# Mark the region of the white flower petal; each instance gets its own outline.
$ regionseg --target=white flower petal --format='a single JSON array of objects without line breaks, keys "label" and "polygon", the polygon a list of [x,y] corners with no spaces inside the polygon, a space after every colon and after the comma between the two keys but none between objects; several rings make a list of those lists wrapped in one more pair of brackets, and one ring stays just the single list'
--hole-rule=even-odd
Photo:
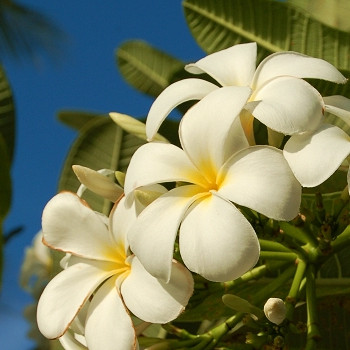
[{"label": "white flower petal", "polygon": [[156,323],[166,323],[175,319],[184,309],[187,304],[189,299],[193,292],[193,286],[194,284],[191,273],[182,265],[174,260],[172,264],[171,274],[169,282],[165,283],[155,278],[146,271],[138,259],[134,257],[131,264],[131,272],[121,285],[121,293],[126,306],[135,316],[147,322]]},{"label": "white flower petal", "polygon": [[257,119],[270,128],[276,131],[288,135],[301,132],[310,131],[316,129],[320,123],[323,117],[324,104],[321,95],[309,84],[303,80],[291,77],[280,77],[270,81],[258,90],[254,92],[252,99],[262,102],[255,104],[248,104],[246,107]]},{"label": "white flower petal", "polygon": [[310,78],[321,79],[339,83],[346,83],[347,79],[331,64],[324,60],[307,56],[296,52],[279,52],[271,55],[264,59],[258,66],[254,76],[252,87],[254,88],[258,88],[267,81],[279,76],[291,76],[299,78]]},{"label": "white flower petal", "polygon": [[188,158],[185,152],[181,149],[171,144],[159,143],[155,143],[151,142],[142,146],[136,151],[131,159],[126,176],[124,189],[127,196],[135,189],[139,187],[162,182],[180,181],[189,182],[194,182],[200,184],[206,183],[202,176]]},{"label": "white flower petal", "polygon": [[172,84],[162,91],[162,92],[156,99],[152,105],[148,114],[146,122],[146,130],[147,138],[149,141],[153,139],[163,121],[175,107],[184,102],[192,100],[199,100],[214,90],[219,89],[216,85],[201,79],[192,78],[181,80]]},{"label": "white flower petal", "polygon": [[77,263],[56,275],[49,283],[44,290],[38,302],[37,317],[38,326],[41,333],[46,337],[50,339],[54,339],[63,335],[78,312],[86,301],[101,282],[108,278],[111,273],[110,267],[110,263],[104,262],[96,262],[90,261],[90,264]]},{"label": "white flower petal", "polygon": [[115,246],[112,238],[104,221],[100,216],[87,206],[87,204],[74,194],[69,192],[62,192],[52,198],[45,207],[43,212],[42,219],[43,240],[45,244],[54,249],[61,250],[78,256],[82,256],[86,258],[115,261]]},{"label": "white flower petal", "polygon": [[207,197],[197,200],[190,208],[182,223],[180,230],[180,252],[185,264],[191,271],[195,272],[212,281],[225,281],[235,279],[239,277],[255,265],[259,257],[260,247],[257,237],[252,227],[246,219],[237,209],[233,204],[221,198],[214,193]]},{"label": "white flower petal", "polygon": [[331,176],[335,172],[342,162],[350,153],[350,137],[338,127],[326,124],[323,124],[318,130],[313,133],[308,133],[300,135],[295,135],[290,138],[286,144],[283,151],[284,156],[288,162],[295,175],[302,185],[306,187],[313,187],[319,185]]},{"label": "white flower petal", "polygon": [[241,86],[249,86],[253,77],[256,65],[257,48],[256,43],[249,43],[245,44],[236,45],[209,55],[194,63],[188,65],[184,68],[191,73],[196,74],[207,73],[219,82],[223,86],[228,86],[232,85]]},{"label": "white flower petal", "polygon": [[181,121],[179,130],[180,140],[183,148],[192,161],[203,174],[211,173],[215,175],[218,170],[225,161],[234,153],[239,150],[248,146],[248,142],[244,134],[240,121],[237,117],[240,113],[251,93],[250,89],[246,87],[224,87],[213,92],[201,100],[186,113]]},{"label": "white flower petal", "polygon": [[323,98],[326,105],[326,111],[339,117],[340,118],[350,126],[350,99],[340,95],[333,95],[335,96],[331,96],[325,97]]},{"label": "white flower petal", "polygon": [[291,220],[298,214],[301,198],[301,186],[295,178],[281,151],[275,148],[268,146],[254,146],[239,152],[235,155],[225,164],[221,170],[218,178],[219,188],[218,192],[226,198],[240,205],[248,207],[276,220]]},{"label": "white flower petal", "polygon": [[167,282],[170,277],[172,260],[175,240],[179,226],[186,211],[189,206],[200,194],[201,189],[197,186],[188,185],[173,189],[160,197],[143,210],[130,230],[128,236],[130,244],[132,250],[150,274]]},{"label": "white flower petal", "polygon": [[73,334],[69,331],[67,331],[63,336],[58,339],[65,350],[87,350],[87,347],[86,347],[77,340],[74,338]]},{"label": "white flower petal", "polygon": [[133,350],[137,349],[137,340],[132,321],[119,294],[115,285],[115,278],[111,278],[102,285],[92,299],[88,312],[85,330],[85,336],[89,350]]},{"label": "white flower petal", "polygon": [[124,247],[124,252],[126,253],[129,247],[129,244],[127,238],[127,234],[130,228],[136,219],[136,211],[134,202],[130,207],[126,205],[124,196],[119,202],[114,205],[110,214],[109,219],[110,217],[110,222],[109,226],[112,233],[117,246],[120,247]]}]

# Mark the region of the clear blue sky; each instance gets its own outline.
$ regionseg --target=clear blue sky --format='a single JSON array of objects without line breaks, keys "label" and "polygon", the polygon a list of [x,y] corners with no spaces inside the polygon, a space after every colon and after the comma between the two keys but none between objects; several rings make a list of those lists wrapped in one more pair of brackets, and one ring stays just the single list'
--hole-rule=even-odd
[{"label": "clear blue sky", "polygon": [[5,229],[9,230],[20,225],[25,227],[22,234],[12,239],[6,247],[6,262],[3,289],[0,295],[0,308],[1,350],[28,350],[33,348],[33,343],[26,339],[27,324],[22,316],[23,309],[32,299],[18,287],[18,276],[23,257],[24,248],[30,244],[33,236],[40,228],[41,213],[45,204],[56,192],[58,177],[66,154],[76,134],[56,120],[56,111],[64,109],[77,109],[104,113],[116,111],[136,116],[145,116],[153,100],[142,95],[126,84],[120,75],[115,64],[114,51],[122,42],[131,39],[143,39],[155,46],[185,61],[196,60],[204,55],[191,36],[186,25],[180,0],[154,0],[150,1],[138,0],[129,1],[67,0],[22,0],[22,3],[37,9],[48,16],[67,34],[68,40],[58,59],[54,61],[42,60],[35,64],[5,60],[4,66],[14,91],[17,115],[17,141],[13,177],[14,190],[12,210],[5,223]]}]

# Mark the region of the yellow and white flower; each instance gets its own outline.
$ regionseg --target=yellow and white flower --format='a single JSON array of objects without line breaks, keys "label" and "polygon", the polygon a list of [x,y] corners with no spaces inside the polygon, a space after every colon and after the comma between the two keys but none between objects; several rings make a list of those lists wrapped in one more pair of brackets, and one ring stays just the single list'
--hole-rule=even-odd
[{"label": "yellow and white flower", "polygon": [[138,258],[130,253],[127,237],[130,225],[135,221],[136,213],[133,207],[127,209],[124,204],[124,199],[114,206],[109,218],[95,212],[75,194],[68,192],[62,192],[51,199],[44,209],[42,219],[43,241],[48,247],[71,254],[65,260],[66,268],[51,280],[42,294],[38,304],[37,319],[40,331],[49,339],[63,337],[81,309],[89,302],[84,327],[84,336],[87,347],[91,350],[138,349],[136,334],[128,311],[142,320],[153,323],[166,323],[176,318],[184,309],[193,291],[193,279],[188,270],[178,262],[172,261],[172,273],[167,284],[151,276],[143,267]]}]

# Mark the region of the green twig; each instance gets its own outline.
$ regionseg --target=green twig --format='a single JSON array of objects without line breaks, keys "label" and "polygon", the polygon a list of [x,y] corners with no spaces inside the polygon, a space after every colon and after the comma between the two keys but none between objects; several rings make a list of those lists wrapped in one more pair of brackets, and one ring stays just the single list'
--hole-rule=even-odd
[{"label": "green twig", "polygon": [[306,292],[307,314],[307,341],[305,349],[310,350],[316,349],[316,343],[320,337],[320,333],[318,327],[318,316],[316,300],[315,268],[313,265],[309,265],[306,271]]},{"label": "green twig", "polygon": [[287,222],[280,222],[280,226],[286,236],[288,236],[298,241],[303,244],[309,244],[313,247],[317,247],[318,243],[316,237],[312,234],[307,231],[293,225]]},{"label": "green twig", "polygon": [[260,254],[260,258],[264,259],[273,260],[293,261],[295,261],[298,257],[298,255],[292,252],[283,252],[265,251],[261,251]]},{"label": "green twig", "polygon": [[331,246],[333,254],[334,253],[336,253],[346,247],[350,246],[350,225],[348,225],[344,231],[334,240],[336,241],[331,242]]},{"label": "green twig", "polygon": [[260,239],[259,240],[260,246],[262,251],[268,251],[287,252],[291,252],[293,251],[284,245],[278,242],[268,240]]}]

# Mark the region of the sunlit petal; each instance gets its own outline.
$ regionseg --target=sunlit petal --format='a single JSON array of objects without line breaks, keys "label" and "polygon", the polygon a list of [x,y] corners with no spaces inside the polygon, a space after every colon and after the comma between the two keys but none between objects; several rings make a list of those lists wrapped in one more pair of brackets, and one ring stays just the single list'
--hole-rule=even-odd
[{"label": "sunlit petal", "polygon": [[155,143],[151,142],[140,147],[134,154],[129,165],[126,176],[124,189],[126,196],[135,189],[139,187],[162,182],[181,181],[201,184],[206,183],[202,176],[188,158],[184,151],[177,147],[171,144],[159,143]]},{"label": "sunlit petal", "polygon": [[336,95],[332,96],[324,97],[324,100],[326,111],[339,117],[340,118],[350,126],[350,99],[340,95]]},{"label": "sunlit petal", "polygon": [[197,74],[206,73],[213,77],[216,80],[223,86],[228,86],[232,85],[241,86],[249,86],[253,77],[256,65],[257,48],[256,43],[248,43],[246,44],[236,45],[224,50],[211,54],[192,64],[187,65],[185,69],[191,73]]},{"label": "sunlit petal", "polygon": [[186,211],[190,204],[200,195],[201,189],[197,186],[192,186],[188,185],[173,189],[160,197],[143,210],[130,230],[128,236],[132,252],[133,251],[144,266],[146,270],[154,276],[167,282],[170,278],[171,266],[175,240],[179,226]]},{"label": "sunlit petal", "polygon": [[306,82],[304,80],[290,77],[281,77],[272,80],[253,93],[252,99],[262,102],[255,104],[245,106],[257,119],[270,128],[278,132],[288,135],[301,132],[310,131],[316,129],[320,123],[323,117],[324,102],[321,96],[316,89]]},{"label": "sunlit petal", "polygon": [[259,257],[260,247],[257,237],[252,227],[246,219],[237,209],[233,204],[221,198],[214,194],[210,196],[198,200],[190,208],[182,223],[180,230],[180,252],[185,264],[191,271],[195,272],[212,281],[225,281],[235,279],[239,277],[255,265]]},{"label": "sunlit petal", "polygon": [[216,85],[201,79],[192,78],[181,80],[172,84],[162,91],[162,93],[156,98],[149,111],[146,122],[146,132],[148,140],[152,140],[154,136],[157,132],[161,124],[171,111],[181,103],[192,100],[199,100],[214,90],[219,89]]},{"label": "sunlit petal", "polygon": [[299,208],[301,197],[301,186],[295,178],[281,151],[275,148],[268,146],[255,146],[241,151],[232,157],[224,166],[221,170],[219,175],[218,182],[220,183],[218,192],[226,198],[238,204],[248,207],[276,220],[291,220],[297,215]]},{"label": "sunlit petal", "polygon": [[338,127],[326,124],[323,124],[316,132],[309,134],[296,135],[292,136],[286,144],[283,151],[284,156],[288,162],[295,175],[302,185],[306,187],[313,187],[319,185],[331,176],[335,172],[342,162],[350,153],[350,137]]},{"label": "sunlit petal", "polygon": [[44,290],[39,300],[37,312],[37,320],[39,329],[44,336],[50,339],[54,339],[60,337],[66,330],[76,315],[83,305],[100,283],[111,275],[109,263],[97,262],[90,261],[89,264],[79,263],[72,266],[56,275],[49,283]]},{"label": "sunlit petal", "polygon": [[135,331],[131,319],[115,286],[115,278],[111,278],[102,285],[92,299],[88,312],[85,329],[85,336],[89,350],[132,350],[137,349],[137,341]]},{"label": "sunlit petal", "polygon": [[264,59],[259,65],[255,73],[252,85],[253,88],[258,88],[267,81],[278,76],[291,76],[299,78],[310,78],[321,79],[339,83],[346,83],[347,79],[331,64],[324,60],[307,56],[296,52],[279,52],[271,55]]},{"label": "sunlit petal", "polygon": [[91,209],[87,205],[87,204],[74,194],[69,192],[62,192],[52,198],[45,207],[42,216],[42,226],[44,243],[50,247],[59,250],[88,258],[104,260],[109,259],[114,262],[114,248],[113,241],[105,224],[103,219]]},{"label": "sunlit petal", "polygon": [[188,155],[192,161],[203,174],[210,174],[210,177],[214,176],[223,163],[235,152],[249,145],[238,117],[251,93],[250,89],[246,87],[224,87],[213,92],[201,100],[186,113],[181,121],[179,132],[181,144],[184,150]]},{"label": "sunlit petal", "polygon": [[182,265],[173,260],[170,279],[168,283],[163,282],[150,275],[144,268],[138,259],[134,257],[131,264],[131,273],[124,281],[121,286],[121,293],[124,301],[129,310],[137,317],[145,321],[155,323],[166,323],[176,318],[184,309],[187,304],[189,299],[193,292],[193,281],[191,273]]}]

